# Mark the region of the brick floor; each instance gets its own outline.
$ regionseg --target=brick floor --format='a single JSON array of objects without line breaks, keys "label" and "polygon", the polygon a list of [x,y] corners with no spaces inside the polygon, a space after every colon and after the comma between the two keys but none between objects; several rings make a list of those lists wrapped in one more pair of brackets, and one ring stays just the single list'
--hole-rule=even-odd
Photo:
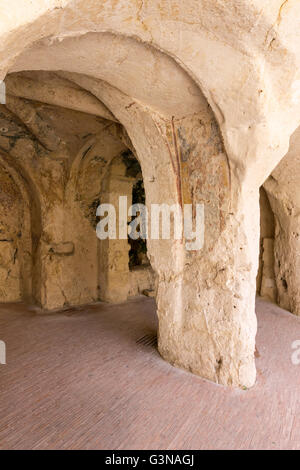
[{"label": "brick floor", "polygon": [[249,391],[227,389],[172,367],[161,359],[156,350],[155,343],[156,322],[155,305],[153,299],[139,298],[121,305],[98,304],[69,310],[58,314],[40,315],[34,310],[22,304],[0,305],[0,340],[5,340],[7,347],[7,365],[0,365],[0,449],[229,449],[300,449],[300,367],[292,364],[292,342],[300,339],[300,319],[260,299],[256,302],[259,326],[257,341],[257,361],[258,377],[256,386]]}]

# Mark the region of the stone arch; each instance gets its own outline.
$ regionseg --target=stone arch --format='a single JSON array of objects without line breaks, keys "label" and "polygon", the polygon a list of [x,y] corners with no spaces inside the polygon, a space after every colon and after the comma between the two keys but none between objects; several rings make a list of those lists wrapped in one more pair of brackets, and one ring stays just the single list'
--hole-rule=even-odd
[{"label": "stone arch", "polygon": [[[245,160],[251,162],[252,170],[247,172],[247,177],[259,179],[261,184],[286,151],[289,137],[298,125],[299,110],[296,51],[297,43],[291,29],[298,31],[293,18],[297,18],[299,6],[294,2],[278,6],[275,2],[266,13],[262,10],[259,0],[245,2],[238,6],[226,3],[213,6],[205,0],[201,0],[201,8],[195,11],[193,3],[188,0],[184,7],[178,2],[171,8],[158,5],[130,3],[117,9],[118,1],[93,2],[66,0],[62,6],[59,0],[51,0],[50,4],[37,11],[26,4],[18,10],[17,26],[11,24],[11,18],[3,5],[3,15],[10,20],[6,22],[3,34],[3,47],[0,51],[3,65],[2,77],[11,69],[18,56],[40,41],[44,41],[45,46],[69,37],[76,37],[93,31],[99,33],[111,32],[116,35],[134,39],[146,45],[156,48],[175,60],[200,86],[216,115],[223,134],[227,152],[232,160],[236,172],[241,172],[245,176]],[[281,92],[281,83],[285,83],[285,93]],[[237,42],[236,27],[240,33]],[[216,59],[211,61],[211,53]],[[277,132],[279,125],[282,132]],[[277,112],[281,107],[282,113]],[[258,158],[260,165],[256,165]]]},{"label": "stone arch", "polygon": [[[52,61],[42,64],[40,54],[52,47],[38,45],[37,63],[28,62],[27,68],[44,68],[57,71],[61,77],[75,83],[99,99],[126,129],[141,164],[148,204],[156,203],[202,205],[206,206],[205,229],[207,233],[205,247],[189,252],[186,248],[185,240],[151,240],[148,245],[151,262],[158,276],[159,349],[163,357],[175,364],[216,382],[231,385],[252,386],[255,380],[254,354],[256,323],[254,311],[255,273],[257,266],[256,256],[258,244],[258,196],[249,183],[243,185],[237,174],[231,171],[220,131],[212,110],[200,91],[186,74],[182,86],[185,91],[191,85],[198,92],[193,98],[192,112],[177,106],[178,101],[174,93],[159,101],[159,87],[151,86],[151,93],[155,91],[157,99],[148,101],[147,96],[130,96],[113,83],[101,80],[90,71],[90,76],[83,76],[84,70],[76,67],[77,47],[69,57],[68,50],[63,48],[64,59],[59,66],[55,65],[56,51]],[[170,58],[161,58],[169,79],[170,69],[182,76],[175,62],[170,62]],[[249,211],[245,213],[245,201],[251,201]],[[20,64],[13,70],[20,70],[25,66]]]},{"label": "stone arch", "polygon": [[[71,73],[80,73],[96,79],[105,81],[126,95],[131,97],[167,117],[175,116],[179,118],[197,112],[207,101],[197,84],[189,75],[172,57],[149,44],[144,44],[133,38],[108,32],[96,33],[90,32],[80,36],[71,38],[65,38],[61,41],[42,41],[36,44],[19,56],[9,73],[27,70],[54,70]],[[89,50],[90,54],[80,54],[80,49],[84,51]],[[173,80],[168,80],[171,75]]]},{"label": "stone arch", "polygon": [[[127,148],[118,137],[120,125],[109,121],[99,134],[88,141],[78,153],[72,164],[65,194],[65,212],[67,220],[69,238],[73,240],[75,247],[72,260],[73,273],[69,271],[69,276],[78,278],[73,280],[73,284],[78,285],[76,289],[77,295],[82,291],[82,286],[85,286],[86,297],[74,297],[72,290],[64,289],[69,304],[90,302],[100,300],[117,302],[126,300],[128,296],[118,297],[111,295],[104,295],[103,288],[109,286],[105,283],[108,266],[104,259],[104,254],[96,235],[97,218],[96,211],[104,196],[103,182],[109,180],[110,168],[114,160],[118,158]],[[84,271],[81,269],[85,265]]]},{"label": "stone arch", "polygon": [[[279,5],[275,2],[267,11],[263,11],[259,0],[245,2],[238,6],[234,4],[217,4],[213,6],[206,0],[201,0],[201,7],[195,11],[193,2],[188,0],[183,8],[179,0],[173,7],[148,4],[131,3],[127,5],[120,5],[112,0],[97,3],[93,2],[66,0],[62,6],[61,0],[51,0],[50,4],[43,6],[37,11],[35,7],[21,4],[15,16],[11,17],[6,10],[9,6],[3,5],[3,16],[7,20],[3,29],[3,46],[1,50],[4,73],[8,70],[22,51],[29,48],[36,42],[43,40],[51,42],[69,36],[78,36],[90,31],[104,32],[110,31],[120,35],[136,38],[146,44],[151,44],[171,56],[197,80],[215,111],[219,108],[224,118],[223,126],[225,141],[232,130],[239,128],[240,137],[245,140],[246,136],[242,131],[256,118],[261,106],[261,97],[256,94],[259,89],[267,95],[270,90],[276,97],[273,108],[269,110],[268,120],[275,122],[272,112],[276,110],[278,102],[284,107],[285,113],[289,112],[290,130],[298,120],[294,113],[297,104],[289,92],[282,94],[279,83],[284,82],[289,90],[294,83],[297,66],[295,54],[297,48],[296,35],[290,31],[298,31],[294,20],[298,15],[299,5],[295,2]],[[266,133],[265,118],[257,125],[253,125],[248,142],[256,135],[256,130]],[[235,96],[243,100],[244,106],[236,107],[236,114],[232,112],[232,100]],[[267,130],[269,145],[275,136],[270,125]],[[204,54],[208,49],[214,52],[216,60],[210,60],[210,54]],[[264,57],[264,67],[266,74],[262,73],[261,62],[262,53]],[[191,48],[194,44],[198,53],[191,53]],[[246,81],[240,74],[243,69],[246,75]],[[240,32],[237,42],[236,29]],[[247,143],[243,148],[243,153],[247,150]],[[247,154],[242,154],[242,162]],[[241,97],[241,85],[244,90]],[[250,75],[254,80],[247,80]],[[280,71],[277,65],[280,60]],[[262,113],[267,113],[266,107]],[[285,35],[288,27],[289,34]]]},{"label": "stone arch", "polygon": [[[230,210],[236,210],[232,201],[229,169],[226,154],[212,114],[206,104],[199,115],[184,119],[168,120],[141,105],[106,83],[92,78],[73,74],[62,75],[76,82],[99,98],[125,127],[141,163],[148,202],[166,202],[170,204],[186,202],[193,202],[193,191],[202,190],[198,196],[202,201],[204,197],[211,206],[208,227],[217,222],[218,230],[214,233],[207,247],[208,251],[205,262],[212,263],[215,276],[221,276],[219,285],[222,290],[228,276],[234,275],[218,263],[218,250],[223,250],[221,242],[226,242],[226,233],[231,225]],[[208,322],[206,332],[194,335],[194,323],[198,314],[201,323],[202,312],[197,313],[197,309],[215,309],[214,295],[221,298],[219,293],[213,294],[211,302],[204,305],[197,291],[210,290],[212,280],[205,280],[205,275],[200,270],[201,258],[192,254],[188,255],[182,243],[169,241],[151,241],[148,246],[152,264],[160,279],[158,293],[158,308],[160,320],[159,335],[160,350],[163,356],[175,364],[188,368],[194,372],[220,382],[238,383],[246,379],[238,376],[233,379],[234,372],[230,370],[230,356],[220,349],[227,349],[225,337],[222,346],[216,345],[214,335],[219,333],[213,330],[214,318],[205,317]],[[215,182],[218,186],[222,183],[223,190],[213,199],[213,186],[210,180],[212,167],[201,181],[197,181],[197,168],[214,162],[219,171],[215,172]],[[187,275],[187,266],[194,271],[195,284],[192,288]],[[182,336],[182,329],[188,330],[189,340],[189,347],[184,346],[186,338]],[[197,163],[198,148],[208,143],[208,148],[200,152],[201,158]],[[241,347],[253,349],[253,345],[243,341]],[[228,335],[233,334],[228,322]],[[223,377],[222,373],[229,374],[230,379]],[[251,354],[246,354],[247,361],[251,359]],[[182,159],[178,166],[179,151]],[[218,238],[217,249],[213,248]],[[249,329],[249,323],[242,321]],[[239,322],[238,331],[242,330]],[[208,266],[203,263],[205,271]],[[227,292],[230,297],[233,292]],[[190,348],[192,339],[194,343]],[[209,351],[206,356],[208,344]],[[218,236],[223,233],[223,238]],[[198,353],[193,352],[198,349]]]},{"label": "stone arch", "polygon": [[[253,356],[255,343],[256,319],[248,305],[255,300],[248,288],[245,296],[245,287],[257,269],[255,258],[248,245],[250,239],[254,252],[259,244],[256,235],[256,211],[244,214],[243,197],[247,197],[247,193],[234,199],[238,188],[232,185],[227,157],[220,134],[212,112],[207,104],[196,115],[180,120],[166,120],[159,115],[144,108],[106,83],[88,77],[70,76],[68,77],[98,96],[124,126],[139,157],[143,173],[148,204],[163,201],[169,204],[204,202],[208,209],[204,226],[208,233],[205,249],[195,253],[188,253],[182,242],[149,240],[148,245],[151,263],[158,276],[158,290],[157,299],[159,323],[159,349],[163,357],[172,363],[217,382],[236,385],[242,383],[253,384],[255,373]],[[238,336],[241,350],[230,353]],[[232,359],[235,354],[242,359],[238,366],[233,366]],[[230,317],[233,308],[241,315],[232,321]],[[221,329],[215,328],[216,321],[224,324]],[[235,284],[234,277],[242,278],[242,282]],[[180,165],[175,164],[179,156]],[[217,310],[219,318],[214,318]],[[235,236],[239,241],[237,246]]]},{"label": "stone arch", "polygon": [[[136,295],[146,289],[152,289],[154,282],[154,276],[152,271],[131,273],[129,267],[129,249],[128,240],[106,240],[100,241],[95,239],[96,226],[98,222],[96,215],[96,210],[100,203],[113,203],[118,213],[118,196],[127,196],[127,209],[131,206],[133,186],[135,182],[134,175],[129,174],[125,162],[129,163],[127,154],[130,153],[132,161],[136,160],[132,144],[122,125],[111,122],[104,127],[101,133],[89,140],[78,153],[72,164],[66,190],[65,203],[65,213],[76,237],[75,250],[73,256],[74,264],[79,252],[86,250],[82,243],[83,238],[85,245],[89,246],[89,250],[94,252],[94,260],[99,262],[92,263],[94,274],[89,277],[92,287],[93,295],[90,300],[102,300],[112,302],[126,301],[129,295]],[[82,274],[81,285],[86,284],[87,274],[78,270],[76,276]],[[123,270],[115,269],[117,255]],[[68,214],[73,214],[71,220]],[[82,216],[81,223],[78,222]],[[77,284],[78,279],[73,282]],[[78,223],[74,224],[75,219]]]},{"label": "stone arch", "polygon": [[[130,248],[127,234],[128,210],[132,203],[132,190],[135,179],[127,174],[127,168],[122,154],[111,159],[109,166],[102,180],[102,185],[100,199],[101,204],[111,204],[114,208],[115,212],[116,230],[116,239],[111,239],[99,240],[99,282],[100,290],[99,295],[101,300],[117,303],[127,300],[129,295],[130,270],[129,269],[129,252]],[[120,225],[119,200],[120,196],[126,199],[126,204],[127,210],[125,215],[126,219],[125,225],[126,237],[120,237]]]}]

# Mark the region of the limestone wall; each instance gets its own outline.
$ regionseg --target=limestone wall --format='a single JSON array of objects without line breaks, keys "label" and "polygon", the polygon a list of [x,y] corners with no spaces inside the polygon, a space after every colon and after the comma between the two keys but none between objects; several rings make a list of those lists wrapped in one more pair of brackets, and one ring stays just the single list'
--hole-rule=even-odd
[{"label": "limestone wall", "polygon": [[3,167],[0,167],[0,260],[0,302],[19,301],[22,297],[21,271],[20,260],[24,255],[23,252],[22,239],[27,238],[26,229],[23,225],[23,221],[25,208],[22,200],[22,196],[11,176]]},{"label": "limestone wall", "polygon": [[128,296],[133,297],[144,294],[148,294],[148,292],[143,291],[149,291],[149,294],[155,296],[156,284],[156,277],[154,272],[151,266],[138,266],[130,271],[129,276],[129,289]]}]

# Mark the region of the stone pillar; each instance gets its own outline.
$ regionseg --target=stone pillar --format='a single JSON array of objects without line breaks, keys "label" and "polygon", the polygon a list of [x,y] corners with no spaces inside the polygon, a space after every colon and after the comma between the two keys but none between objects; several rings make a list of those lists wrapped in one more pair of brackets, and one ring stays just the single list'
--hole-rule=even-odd
[{"label": "stone pillar", "polygon": [[263,187],[260,187],[260,244],[259,267],[257,277],[257,294],[263,297],[266,297],[275,302],[277,301],[277,290],[275,281],[274,266],[274,248],[275,226],[275,221],[273,212],[266,192]]},{"label": "stone pillar", "polygon": [[285,214],[284,220],[277,219],[276,224],[275,253],[275,273],[278,292],[278,302],[281,307],[292,312],[293,313],[300,316],[300,217]]},{"label": "stone pillar", "polygon": [[277,301],[280,306],[296,315],[300,315],[300,205],[300,197],[298,189],[298,179],[299,159],[297,150],[292,137],[290,153],[288,153],[264,184],[275,218],[274,267],[276,284],[278,292]]},{"label": "stone pillar", "polygon": [[129,291],[129,254],[130,246],[127,239],[119,239],[118,233],[119,221],[119,196],[127,196],[128,209],[132,203],[132,191],[134,180],[126,176],[126,168],[120,159],[116,159],[110,166],[109,171],[104,179],[103,188],[100,199],[101,204],[112,204],[116,211],[116,226],[117,228],[116,239],[99,240],[99,299],[105,301],[115,303],[123,302],[127,300]]},{"label": "stone pillar", "polygon": [[274,265],[275,271],[275,277],[278,293],[277,301],[280,306],[296,315],[300,315],[300,220],[299,211],[293,202],[283,197],[284,193],[283,189],[280,191],[275,191],[274,184],[269,180],[265,185],[267,189],[270,201],[275,217],[275,234],[274,253],[275,261]]},{"label": "stone pillar", "polygon": [[210,107],[205,102],[200,113],[180,119],[167,119],[140,107],[136,102],[134,107],[128,98],[120,97],[122,108],[113,102],[111,90],[102,84],[101,98],[112,110],[125,127],[135,149],[142,168],[148,212],[153,204],[192,204],[194,211],[197,203],[205,205],[205,241],[202,249],[193,251],[186,250],[185,240],[158,240],[148,239],[147,247],[150,261],[158,279],[157,302],[159,353],[169,362],[217,383],[240,387],[250,387],[254,385],[256,376],[254,352],[257,325],[255,311],[256,277],[258,268],[259,246],[259,188],[246,172],[246,168],[236,167],[234,162],[230,162],[224,148],[221,134]]},{"label": "stone pillar", "polygon": [[272,302],[276,302],[277,298],[277,291],[274,272],[274,267],[275,263],[274,256],[274,238],[263,238],[262,243],[262,273],[261,280],[260,293],[261,297],[266,297],[272,301]]},{"label": "stone pillar", "polygon": [[46,310],[58,309],[72,305],[79,305],[91,303],[98,300],[98,242],[95,229],[85,215],[78,203],[70,198],[63,205],[59,201],[46,211],[43,227],[43,232],[39,246],[39,271],[38,275],[39,285],[39,295],[36,300]]},{"label": "stone pillar", "polygon": [[[207,113],[198,120],[194,117],[171,123],[170,128],[159,122],[161,132],[168,140],[168,147],[172,150],[176,146],[171,156],[177,177],[178,204],[191,204],[195,215],[197,204],[204,204],[204,244],[201,249],[189,250],[186,243],[190,240],[149,240],[148,250],[158,276],[157,309],[159,321],[158,348],[163,358],[176,366],[181,367],[212,381],[225,385],[248,388],[254,385],[256,378],[255,358],[254,358],[257,323],[255,312],[256,279],[259,254],[259,187],[253,187],[245,181],[238,181],[230,171],[227,158],[217,126],[212,115]],[[165,193],[162,183],[159,187],[161,199]]]},{"label": "stone pillar", "polygon": [[157,299],[159,320],[159,351],[164,358],[176,366],[181,367],[217,383],[248,388],[255,384],[256,374],[254,355],[256,328],[255,304],[256,276],[258,264],[259,230],[258,191],[257,195],[251,194],[240,199],[238,206],[232,209],[232,213],[226,216],[224,229],[221,234],[214,225],[210,226],[208,211],[205,226],[205,243],[201,252],[184,252],[181,269],[172,275],[161,274],[159,278]]},{"label": "stone pillar", "polygon": [[39,257],[40,261],[39,272],[39,295],[36,299],[43,309],[48,310],[60,309],[66,306],[70,305],[70,299],[67,291],[65,288],[67,278],[70,278],[72,271],[67,269],[65,265],[67,257],[73,257],[75,248],[73,240],[69,240],[65,238],[65,225],[67,222],[66,213],[63,204],[58,202],[46,211],[45,210],[43,225],[43,231],[39,247]]}]

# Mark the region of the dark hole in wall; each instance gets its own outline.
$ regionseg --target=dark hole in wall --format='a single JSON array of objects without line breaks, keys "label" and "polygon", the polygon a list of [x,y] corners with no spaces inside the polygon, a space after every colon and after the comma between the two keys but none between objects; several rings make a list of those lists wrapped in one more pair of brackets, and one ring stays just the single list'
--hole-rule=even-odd
[{"label": "dark hole in wall", "polygon": [[[149,265],[149,261],[147,255],[147,245],[146,240],[140,239],[134,240],[129,237],[130,250],[129,253],[129,267],[131,270],[138,266],[145,266]],[[145,192],[143,180],[139,179],[133,187],[132,198],[132,204],[145,204]]]}]

